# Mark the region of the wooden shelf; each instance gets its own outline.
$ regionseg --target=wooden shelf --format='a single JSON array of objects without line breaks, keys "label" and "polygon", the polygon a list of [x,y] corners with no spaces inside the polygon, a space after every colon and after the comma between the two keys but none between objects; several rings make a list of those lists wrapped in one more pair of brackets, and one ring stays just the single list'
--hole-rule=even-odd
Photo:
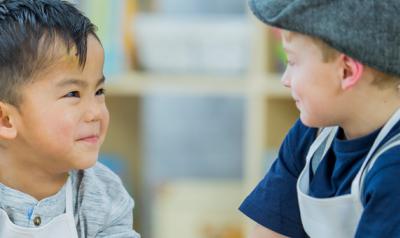
[{"label": "wooden shelf", "polygon": [[275,98],[290,99],[291,97],[290,89],[284,87],[281,82],[280,79],[280,75],[278,74],[263,74],[256,76],[252,77],[251,82],[251,86],[252,90],[251,91],[252,93],[257,92],[263,95],[267,98]]},{"label": "wooden shelf", "polygon": [[106,81],[107,95],[114,96],[140,96],[151,93],[176,93],[221,95],[237,95],[260,94],[266,97],[279,98],[290,98],[290,90],[282,86],[279,79],[280,75],[269,74],[265,74],[261,76],[244,76],[240,77],[228,76],[210,76],[188,75],[165,75],[146,73],[140,73],[130,72],[122,75],[112,77]]},{"label": "wooden shelf", "polygon": [[227,95],[225,94],[241,95],[245,94],[247,87],[245,77],[232,77],[187,75],[165,75],[146,73],[135,73],[131,72],[118,76],[111,77],[107,82],[107,94],[113,96],[140,96],[146,94],[158,92],[165,93],[176,93],[199,94],[210,94]]}]

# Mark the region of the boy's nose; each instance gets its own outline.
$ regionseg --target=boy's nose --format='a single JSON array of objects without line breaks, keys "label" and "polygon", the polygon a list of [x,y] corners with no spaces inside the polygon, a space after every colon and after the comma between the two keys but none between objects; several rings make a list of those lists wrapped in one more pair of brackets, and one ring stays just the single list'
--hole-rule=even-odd
[{"label": "boy's nose", "polygon": [[94,102],[89,104],[88,104],[86,109],[84,119],[86,122],[97,121],[101,119],[102,111],[102,104],[101,106],[98,102]]},{"label": "boy's nose", "polygon": [[285,72],[282,76],[281,78],[281,82],[285,87],[290,88],[291,86],[291,84],[289,76],[288,77],[286,70]]}]

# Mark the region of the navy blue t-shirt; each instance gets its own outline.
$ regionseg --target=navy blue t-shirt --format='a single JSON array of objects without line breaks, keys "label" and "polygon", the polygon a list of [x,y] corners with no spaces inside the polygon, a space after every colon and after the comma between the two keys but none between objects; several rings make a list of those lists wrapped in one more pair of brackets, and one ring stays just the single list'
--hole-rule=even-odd
[{"label": "navy blue t-shirt", "polygon": [[[302,226],[297,198],[296,185],[297,179],[305,165],[306,156],[310,146],[316,137],[317,129],[307,127],[298,120],[289,132],[282,144],[277,158],[269,171],[256,187],[243,202],[239,210],[259,224],[286,236],[293,237],[307,237]],[[356,237],[400,237],[400,186],[397,182],[400,178],[400,146],[397,146],[383,153],[377,160],[366,176],[361,198],[364,208],[356,233]],[[345,141],[343,132],[340,128],[331,147],[319,165],[310,182],[310,195],[321,198],[341,195],[350,193],[351,184],[380,130],[375,131],[363,137]],[[386,137],[383,143],[400,132],[400,123],[397,124]]]}]

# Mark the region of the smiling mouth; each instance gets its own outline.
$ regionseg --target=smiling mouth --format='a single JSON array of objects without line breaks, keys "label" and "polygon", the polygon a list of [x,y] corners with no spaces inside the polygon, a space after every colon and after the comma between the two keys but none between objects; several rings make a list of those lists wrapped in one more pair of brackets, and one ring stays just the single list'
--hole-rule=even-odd
[{"label": "smiling mouth", "polygon": [[294,100],[296,107],[299,108],[300,101],[298,100]]},{"label": "smiling mouth", "polygon": [[77,140],[80,141],[86,142],[92,144],[97,144],[99,140],[99,136],[95,135],[91,135],[89,136],[83,137]]}]

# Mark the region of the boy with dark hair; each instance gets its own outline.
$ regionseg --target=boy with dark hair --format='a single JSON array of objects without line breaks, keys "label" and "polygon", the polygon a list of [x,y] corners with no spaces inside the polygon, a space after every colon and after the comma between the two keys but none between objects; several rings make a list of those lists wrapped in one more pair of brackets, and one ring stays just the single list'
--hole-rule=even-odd
[{"label": "boy with dark hair", "polygon": [[132,228],[132,217],[133,201],[123,186],[119,178],[103,165],[96,163],[100,147],[104,139],[108,127],[109,115],[105,104],[103,67],[104,59],[103,49],[95,33],[95,26],[73,6],[67,2],[58,0],[0,0],[0,238],[41,237],[140,237]]},{"label": "boy with dark hair", "polygon": [[250,0],[250,6],[255,15],[265,23],[282,29],[282,40],[288,59],[288,65],[282,79],[283,84],[291,89],[292,95],[300,112],[300,118],[288,133],[280,149],[278,156],[270,170],[240,207],[241,211],[258,223],[250,237],[322,237],[326,238],[367,237],[400,237],[400,187],[397,182],[400,171],[400,92],[399,88],[400,64],[400,1],[394,0],[381,1],[343,0],[334,1],[318,0]]}]

